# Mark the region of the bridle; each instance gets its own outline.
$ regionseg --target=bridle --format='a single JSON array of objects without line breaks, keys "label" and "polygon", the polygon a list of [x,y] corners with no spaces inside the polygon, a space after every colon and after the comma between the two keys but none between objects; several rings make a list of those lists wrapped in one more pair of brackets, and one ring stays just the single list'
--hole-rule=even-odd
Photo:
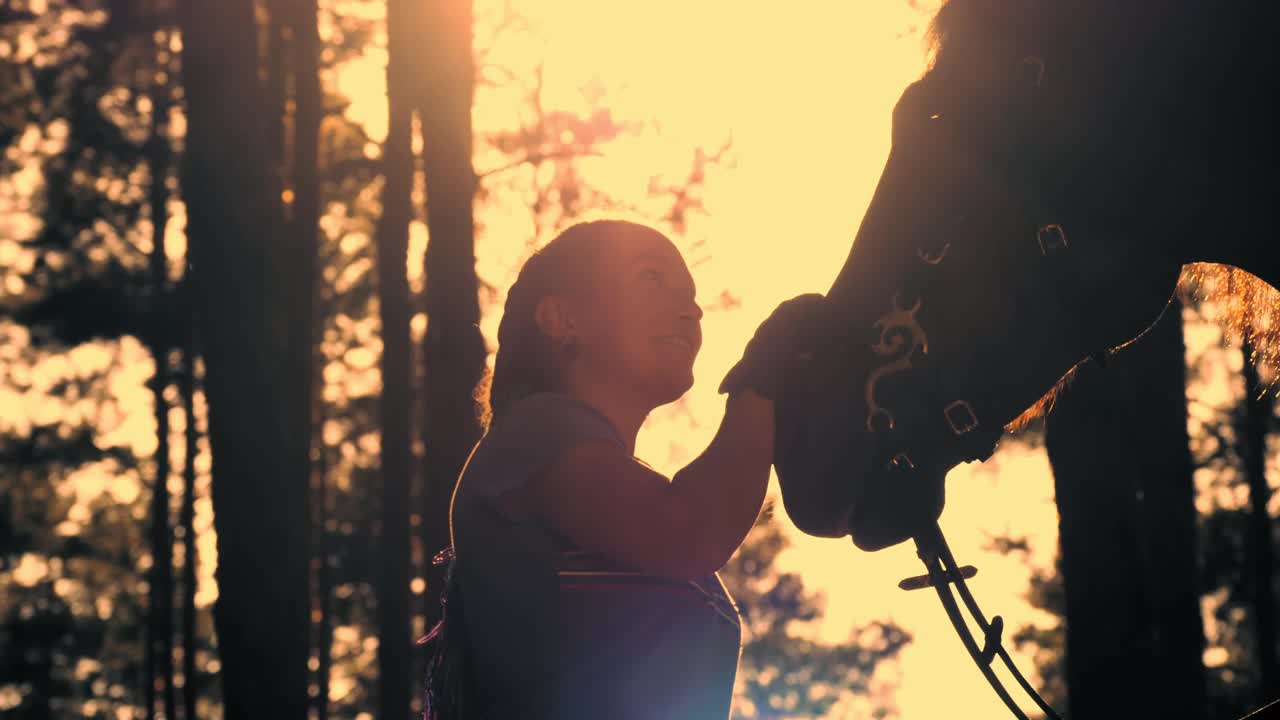
[{"label": "bridle", "polygon": [[[930,347],[927,331],[916,318],[925,300],[922,292],[905,301],[900,290],[891,297],[890,308],[872,327],[881,333],[869,350],[885,360],[868,375],[863,392],[867,409],[866,428],[892,443],[887,468],[891,476],[947,469],[960,461],[987,460],[992,454],[1004,428],[983,425],[970,400],[945,394],[936,368],[929,363],[912,364],[917,351],[926,356]],[[1022,689],[1051,720],[1061,718],[1020,673],[1002,643],[1003,619],[997,615],[988,622],[965,583],[966,570],[971,577],[973,568],[959,568],[936,520],[914,534],[918,554],[928,574],[899,583],[905,589],[932,586],[967,651],[992,688],[1016,718],[1028,718],[996,675],[992,664],[998,657]],[[877,390],[880,382],[889,376],[909,372],[922,377],[917,385],[930,389],[922,394],[936,402],[932,421],[927,416],[922,431],[950,438],[949,446],[940,451],[941,458],[925,458],[899,435],[893,433],[898,423],[893,411],[878,402]],[[1044,271],[1061,296],[1079,284],[1079,270],[1067,251],[1071,246],[1061,220],[1033,197],[1025,197],[1024,208],[1033,208],[1037,230],[1034,240],[1042,257],[1049,261]],[[1014,79],[1017,86],[1034,93],[1041,87],[1046,71],[1045,60],[1031,55],[1015,62]],[[944,264],[951,244],[947,243],[936,249],[917,249],[915,255],[926,271]],[[962,603],[983,635],[980,642],[974,637],[960,609]],[[1013,97],[1015,109],[1029,98]],[[950,587],[954,584],[960,598],[959,604]],[[1101,363],[1106,354],[1094,354]]]},{"label": "bridle", "polygon": [[[918,467],[951,467],[960,462],[989,459],[1004,428],[983,424],[972,401],[946,389],[938,364],[921,361],[929,352],[928,330],[916,318],[926,299],[922,288],[910,293],[899,287],[889,299],[889,308],[872,326],[880,334],[869,350],[883,360],[866,376],[863,397],[867,410],[866,429],[896,446],[887,453],[889,472],[915,471]],[[1039,185],[1030,177],[1013,184],[1020,192],[1018,202],[1035,221],[1035,245],[1046,262],[1041,268],[1052,296],[1060,299],[1076,294],[1083,285],[1083,271],[1070,249],[1071,245],[1058,210],[1042,199],[1048,192],[1025,190]],[[881,380],[910,371],[917,380],[913,385],[917,396],[924,395],[934,407],[915,434],[935,434],[950,439],[940,458],[926,458],[918,448],[909,448],[905,438],[891,434],[898,426],[897,413],[879,402],[877,393]],[[1026,110],[1044,81],[1047,66],[1041,57],[1027,56],[1014,63],[1014,82],[1025,91],[1012,97],[1013,110]],[[948,242],[937,248],[915,248],[914,257],[920,264],[919,273],[934,274],[945,265],[952,243]],[[1017,134],[1009,142],[1020,153],[1028,143]],[[1105,362],[1105,353],[1092,354],[1100,362]]]}]

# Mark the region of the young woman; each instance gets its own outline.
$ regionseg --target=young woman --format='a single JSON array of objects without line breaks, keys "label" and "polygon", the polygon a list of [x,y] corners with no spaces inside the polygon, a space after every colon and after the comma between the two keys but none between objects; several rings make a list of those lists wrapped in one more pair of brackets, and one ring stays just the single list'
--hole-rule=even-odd
[{"label": "young woman", "polygon": [[452,550],[445,616],[429,672],[427,718],[685,719],[727,718],[741,645],[738,611],[716,573],[746,536],[763,504],[774,446],[774,399],[794,344],[796,325],[816,313],[823,297],[808,294],[782,304],[762,326],[720,388],[729,395],[723,420],[714,440],[698,458],[669,479],[633,456],[637,433],[649,412],[682,396],[693,384],[692,368],[702,340],[694,282],[678,249],[663,235],[650,227],[623,221],[595,221],[570,227],[526,262],[509,294],[499,332],[499,348],[488,394],[487,433],[474,449],[459,480],[451,508]]}]

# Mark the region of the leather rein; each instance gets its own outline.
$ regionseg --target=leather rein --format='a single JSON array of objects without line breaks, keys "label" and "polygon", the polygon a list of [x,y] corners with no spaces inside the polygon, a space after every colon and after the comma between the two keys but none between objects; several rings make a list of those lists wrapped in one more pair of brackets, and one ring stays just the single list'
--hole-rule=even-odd
[{"label": "leather rein", "polygon": [[[925,565],[927,576],[906,579],[898,585],[906,590],[929,586],[934,588],[952,624],[973,661],[1014,717],[1020,720],[1029,720],[1027,716],[1013,699],[994,670],[994,661],[998,657],[1021,688],[1036,704],[1049,720],[1061,720],[1061,716],[1048,704],[1019,671],[1002,642],[1004,624],[1002,616],[995,615],[988,622],[964,580],[977,572],[971,567],[958,567],[939,525],[935,523],[927,530],[915,536],[918,556]],[[981,645],[972,632],[951,589],[953,583],[961,601],[982,634]]]}]

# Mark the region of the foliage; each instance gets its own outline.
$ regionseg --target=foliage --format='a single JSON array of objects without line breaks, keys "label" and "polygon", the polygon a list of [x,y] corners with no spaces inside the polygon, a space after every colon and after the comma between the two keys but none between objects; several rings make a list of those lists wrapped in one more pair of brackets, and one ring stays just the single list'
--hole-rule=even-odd
[{"label": "foliage", "polygon": [[[788,543],[772,516],[774,504],[771,498],[744,542],[719,574],[739,607],[744,629],[744,648],[740,663],[733,712],[734,718],[822,717],[853,696],[869,696],[871,676],[879,663],[892,660],[911,639],[909,634],[892,624],[879,622],[852,630],[846,644],[830,644],[810,638],[802,626],[822,617],[823,598],[805,590],[799,574],[777,571],[774,561]],[[872,707],[872,717],[884,717],[893,711],[891,706]]]}]

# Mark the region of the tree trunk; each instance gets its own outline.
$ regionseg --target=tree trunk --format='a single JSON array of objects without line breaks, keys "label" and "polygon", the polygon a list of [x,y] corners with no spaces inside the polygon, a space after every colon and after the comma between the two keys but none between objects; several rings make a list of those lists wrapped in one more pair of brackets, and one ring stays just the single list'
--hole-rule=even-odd
[{"label": "tree trunk", "polygon": [[174,718],[175,707],[172,616],[173,580],[172,534],[170,523],[170,496],[167,483],[171,471],[169,406],[164,394],[170,383],[169,352],[173,345],[170,305],[171,295],[164,239],[168,220],[167,203],[170,193],[167,185],[172,159],[167,131],[170,106],[170,85],[166,79],[151,90],[152,108],[151,133],[146,146],[146,156],[151,178],[148,201],[152,230],[152,246],[149,258],[152,324],[149,342],[155,368],[151,383],[153,391],[157,441],[151,515],[152,566],[149,575],[148,641],[146,678],[147,717],[152,718],[154,711],[155,671],[160,673],[163,708],[167,720]]},{"label": "tree trunk", "polygon": [[1244,358],[1245,411],[1244,415],[1243,444],[1244,473],[1248,483],[1250,503],[1249,555],[1254,586],[1254,620],[1261,685],[1264,695],[1258,700],[1271,700],[1276,688],[1280,688],[1280,671],[1277,667],[1274,571],[1271,518],[1268,509],[1271,492],[1266,476],[1267,437],[1274,410],[1274,401],[1268,391],[1261,388],[1252,348],[1246,343],[1243,348]]},{"label": "tree trunk", "polygon": [[[317,464],[315,469],[316,485],[314,499],[316,510],[315,536],[317,540],[316,550],[313,562],[318,558],[316,574],[318,619],[317,626],[317,693],[315,698],[316,720],[328,720],[329,710],[330,677],[332,669],[332,640],[333,636],[332,605],[333,586],[331,568],[332,551],[330,530],[332,513],[332,501],[328,485],[328,450],[322,442],[318,443]],[[319,400],[316,427],[321,434],[326,417],[323,404]],[[322,380],[318,377],[315,381],[318,390],[322,391]],[[317,375],[322,375],[322,370],[318,370]]]},{"label": "tree trunk", "polygon": [[[200,691],[195,660],[197,642],[195,596],[197,588],[197,557],[194,515],[196,468],[195,463],[199,448],[198,443],[199,435],[195,413],[194,396],[196,385],[196,350],[190,336],[183,338],[183,365],[179,379],[179,391],[186,420],[184,468],[183,467],[184,493],[178,525],[183,528],[184,565],[182,579],[183,595],[182,614],[184,719],[196,720],[196,707]],[[184,298],[179,306],[184,309],[184,319],[190,319],[190,308],[183,292]]]},{"label": "tree trunk", "polygon": [[291,201],[286,204],[287,236],[290,247],[284,248],[280,260],[288,263],[293,281],[286,299],[291,304],[290,315],[293,320],[288,327],[293,334],[289,341],[294,382],[287,385],[293,394],[287,406],[292,415],[290,431],[301,435],[299,452],[291,456],[299,476],[307,478],[310,485],[314,393],[312,388],[316,359],[315,317],[319,244],[320,191],[318,163],[322,100],[319,72],[319,44],[316,0],[278,0],[292,41],[291,51],[294,107],[290,165]]},{"label": "tree trunk", "polygon": [[[424,259],[427,332],[424,341],[425,389],[425,417],[422,431],[425,450],[423,529],[424,549],[429,557],[449,543],[448,511],[458,474],[480,434],[472,393],[485,368],[486,350],[479,328],[478,281],[475,270],[473,200],[477,183],[472,164],[471,110],[474,91],[474,63],[472,55],[472,9],[471,0],[431,0],[423,4],[426,15],[419,41],[423,54],[421,95],[419,101],[423,146],[429,240]],[[443,569],[426,564],[428,597],[437,596],[443,587]],[[439,603],[427,602],[427,628],[440,619]]]},{"label": "tree trunk", "polygon": [[380,718],[404,720],[410,715],[411,640],[409,579],[411,559],[409,487],[411,473],[410,416],[412,390],[410,328],[410,294],[406,271],[413,171],[411,144],[412,122],[410,95],[417,72],[409,52],[416,39],[407,0],[388,0],[388,78],[389,128],[383,151],[385,185],[382,194],[382,214],[376,232],[376,242],[380,319],[382,328],[381,461],[382,485],[380,574],[378,580],[379,662]]},{"label": "tree trunk", "polygon": [[1180,303],[1174,302],[1148,334],[1115,357],[1106,371],[1088,363],[1046,420],[1046,442],[1056,481],[1066,608],[1066,669],[1070,716],[1079,718],[1204,717],[1207,711],[1202,661],[1203,641],[1196,576],[1194,487],[1186,423],[1185,366]]},{"label": "tree trunk", "polygon": [[279,720],[302,720],[306,717],[309,641],[307,474],[298,471],[306,464],[308,429],[295,403],[309,395],[296,386],[309,381],[310,373],[299,371],[298,327],[307,327],[311,318],[298,312],[310,279],[297,270],[308,262],[292,242],[282,241],[281,189],[276,169],[264,161],[278,122],[259,82],[254,0],[177,3],[183,42],[183,69],[188,128],[181,177],[188,214],[187,230],[196,328],[205,363],[204,380],[209,409],[208,430],[212,452],[212,499],[218,531],[218,600],[213,613],[221,659],[225,717],[230,720],[264,717]]},{"label": "tree trunk", "polygon": [[[316,505],[325,503],[324,476],[314,477],[313,451],[318,448],[315,413],[323,397],[316,392],[322,379],[317,349],[319,332],[319,304],[317,275],[320,231],[319,226],[320,206],[319,155],[320,129],[323,110],[323,96],[319,74],[320,50],[317,0],[277,0],[291,39],[290,53],[293,84],[292,153],[291,163],[292,202],[286,205],[290,248],[286,253],[296,259],[297,282],[291,300],[294,304],[292,314],[299,322],[289,325],[294,334],[290,342],[293,352],[291,363],[297,380],[289,385],[294,394],[287,405],[294,413],[289,424],[302,436],[292,460],[296,463],[292,474],[305,481],[309,499],[301,513],[306,518],[314,517]],[[312,628],[310,572],[318,551],[322,585],[327,593],[326,545],[310,547],[306,564],[307,605],[304,615],[308,632]],[[319,608],[322,616],[318,629],[322,634],[317,651],[327,656],[331,649],[329,628],[327,624],[328,602],[322,601]],[[318,663],[317,670],[326,673],[325,682],[319,683],[325,694],[315,699],[321,706],[320,719],[327,715],[328,674],[331,665],[327,657]],[[308,525],[306,530],[309,540],[313,529]],[[321,512],[319,522],[327,520]]]}]

